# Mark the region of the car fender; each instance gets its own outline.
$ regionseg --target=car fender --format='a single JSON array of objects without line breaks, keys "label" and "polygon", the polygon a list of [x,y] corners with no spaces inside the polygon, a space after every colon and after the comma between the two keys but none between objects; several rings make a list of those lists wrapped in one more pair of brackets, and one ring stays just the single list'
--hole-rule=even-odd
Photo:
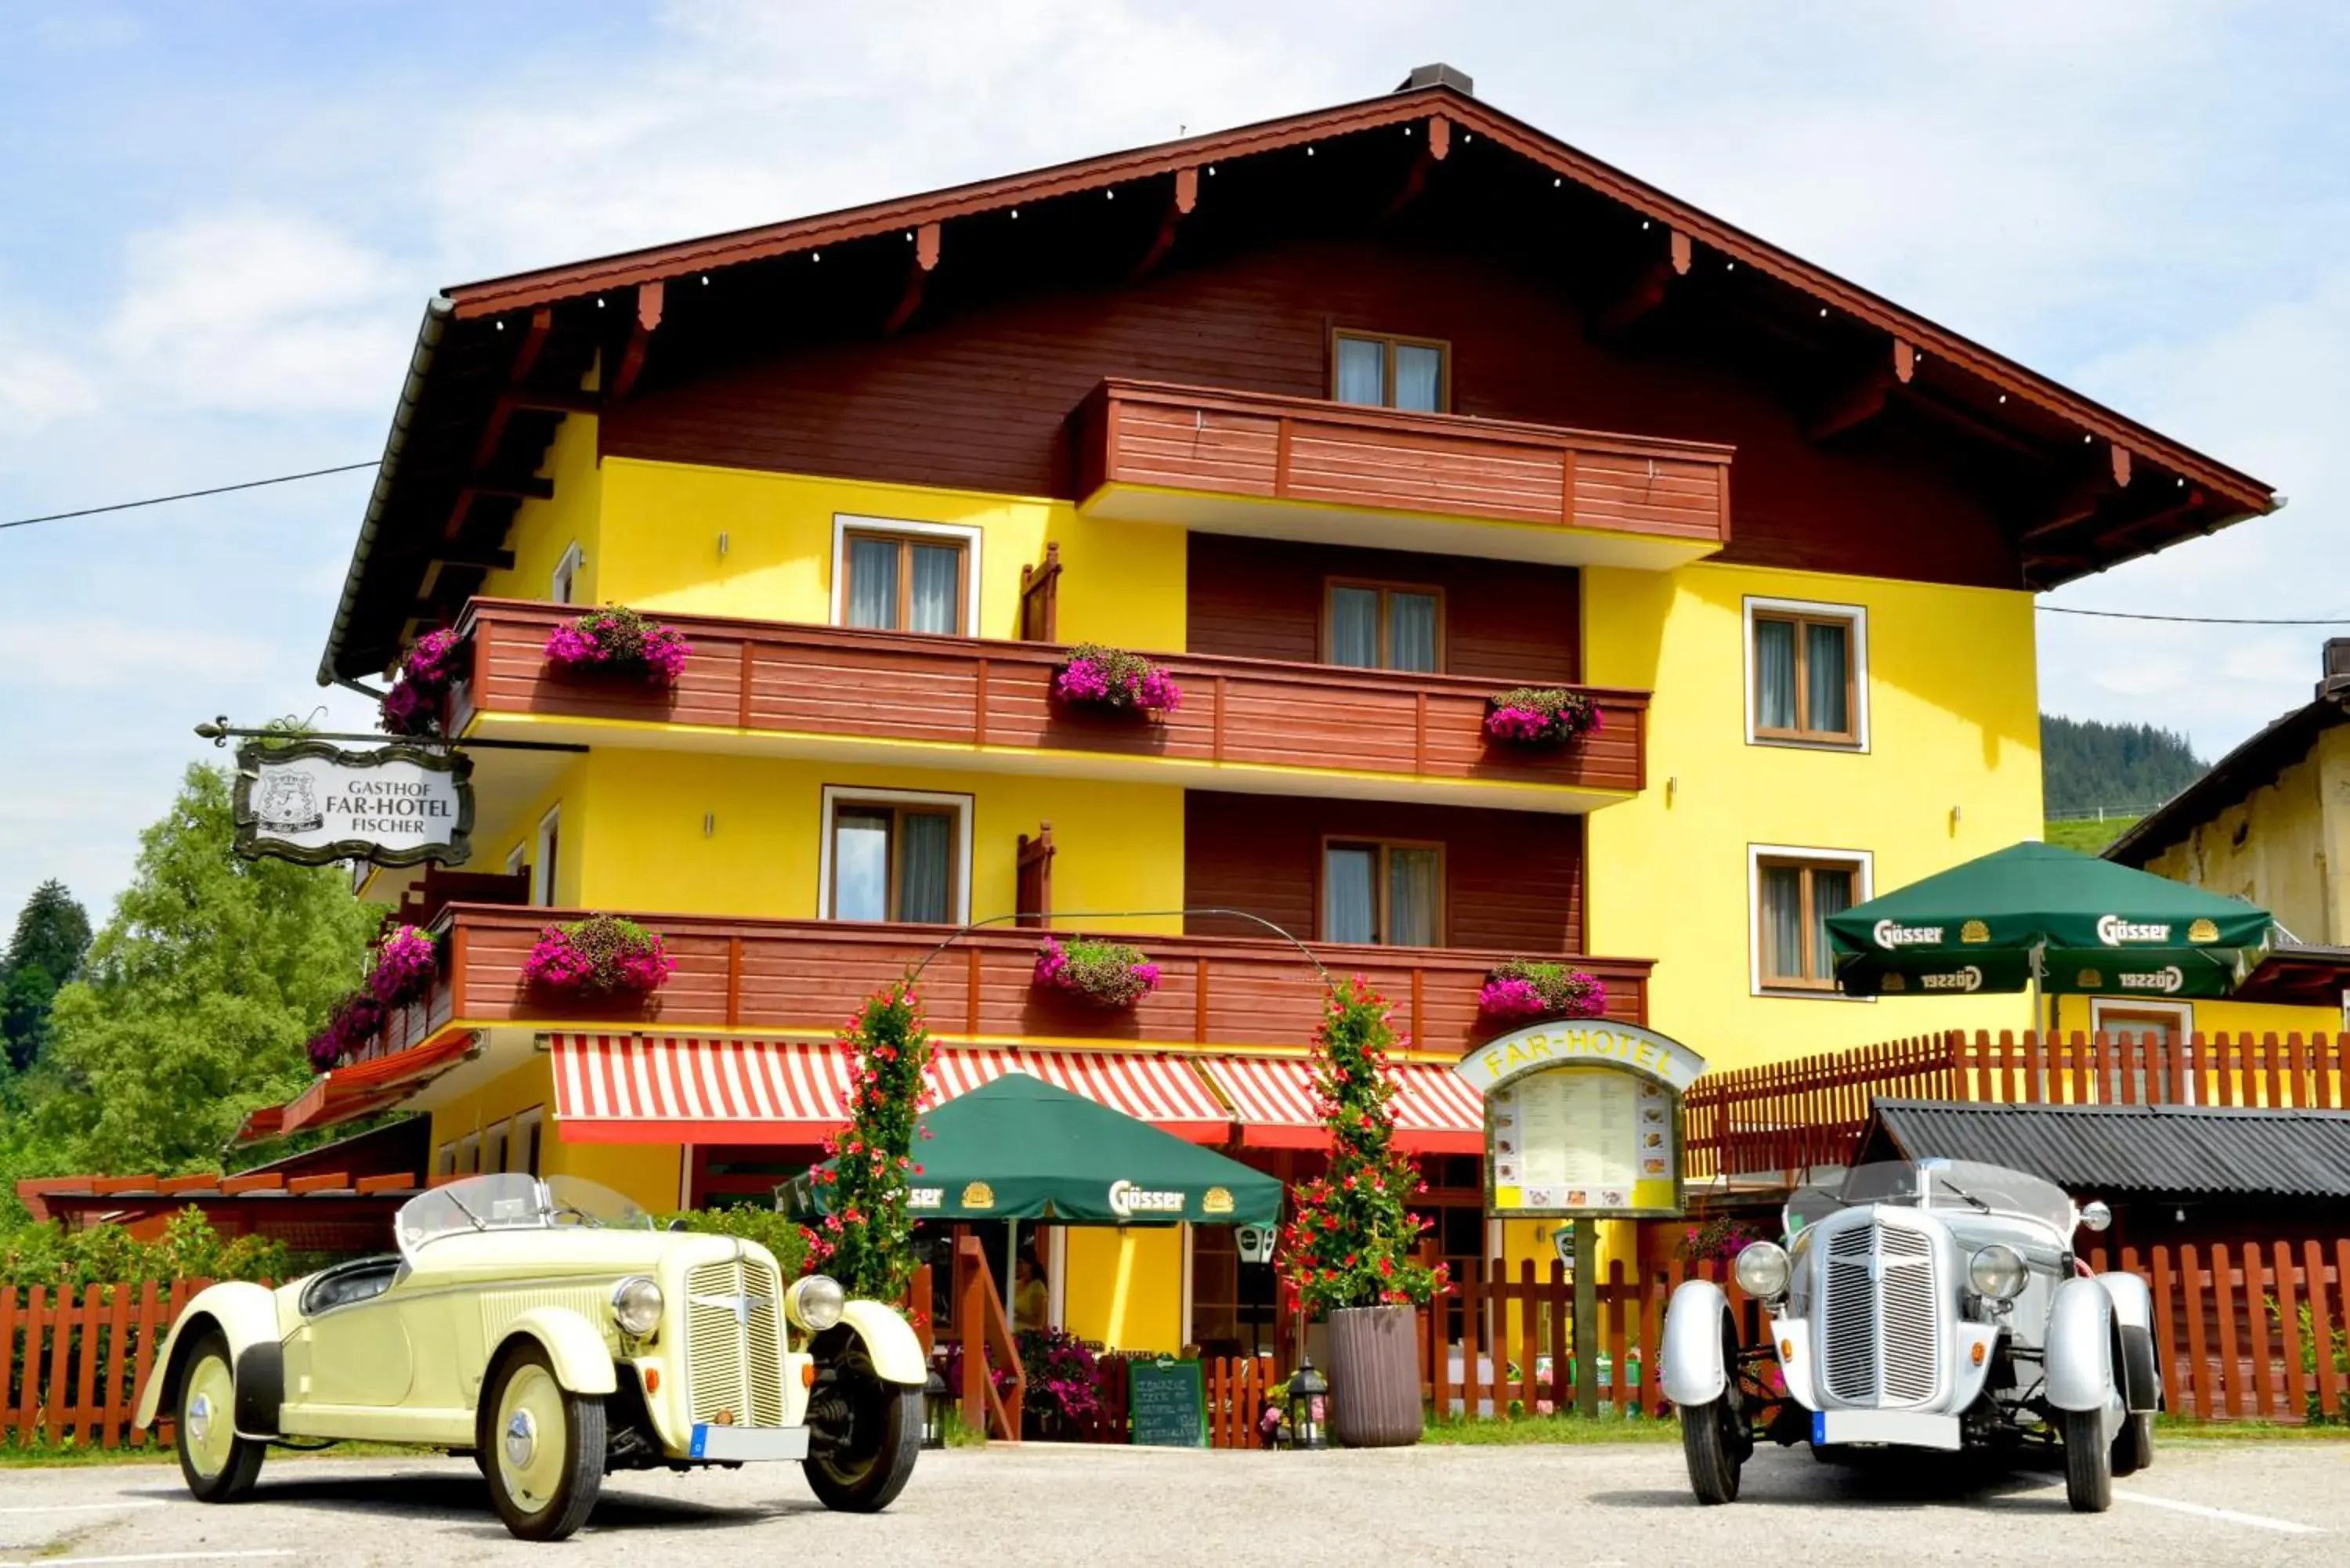
[{"label": "car fender", "polygon": [[2074,1277],[2060,1282],[2050,1309],[2044,1355],[2046,1397],[2054,1407],[2067,1411],[2103,1410],[2118,1393],[2113,1353],[2116,1337],[2114,1298],[2095,1279]]},{"label": "car fender", "polygon": [[[273,1401],[265,1413],[247,1410],[244,1376],[249,1364],[257,1375],[255,1393],[266,1392],[258,1382],[283,1363],[275,1293],[265,1286],[247,1282],[225,1282],[202,1290],[179,1314],[153,1362],[154,1368],[140,1396],[134,1425],[151,1428],[175,1397],[189,1352],[206,1333],[217,1328],[227,1340],[239,1395],[236,1419],[239,1429],[254,1436],[276,1436],[276,1411]],[[282,1373],[272,1383],[282,1393]]]},{"label": "car fender", "polygon": [[897,1310],[882,1302],[853,1299],[843,1304],[841,1324],[852,1331],[862,1343],[874,1371],[883,1381],[902,1386],[920,1386],[926,1385],[929,1370],[918,1335]]},{"label": "car fender", "polygon": [[2154,1330],[2150,1287],[2143,1278],[2128,1272],[2110,1272],[2095,1276],[2112,1301],[2120,1352],[2117,1368],[2125,1406],[2133,1412],[2151,1412],[2161,1408],[2162,1391],[2158,1357],[2154,1349]]},{"label": "car fender", "polygon": [[612,1395],[619,1388],[614,1361],[603,1334],[577,1312],[560,1306],[542,1306],[527,1311],[513,1320],[489,1363],[493,1366],[521,1340],[534,1341],[546,1352],[557,1383],[569,1393],[600,1397]]},{"label": "car fender", "polygon": [[1730,1310],[1725,1292],[1711,1280],[1692,1279],[1677,1287],[1669,1303],[1661,1340],[1660,1386],[1666,1397],[1679,1407],[1704,1405],[1721,1396],[1729,1385],[1726,1329]]}]

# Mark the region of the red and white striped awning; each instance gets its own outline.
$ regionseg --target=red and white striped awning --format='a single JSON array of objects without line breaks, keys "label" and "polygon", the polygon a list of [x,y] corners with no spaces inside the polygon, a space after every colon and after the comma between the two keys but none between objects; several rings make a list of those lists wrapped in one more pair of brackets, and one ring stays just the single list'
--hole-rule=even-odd
[{"label": "red and white striped awning", "polygon": [[273,1127],[258,1111],[240,1128],[240,1137],[256,1137],[347,1122],[397,1105],[428,1082],[473,1054],[478,1048],[474,1031],[461,1029],[449,1031],[420,1045],[328,1070],[316,1077],[307,1089],[278,1109],[277,1124]]},{"label": "red and white striped awning", "polygon": [[[1232,1106],[1242,1124],[1242,1143],[1254,1147],[1321,1148],[1327,1140],[1316,1106],[1311,1062],[1295,1058],[1219,1056],[1201,1059],[1200,1065]],[[1399,1086],[1392,1103],[1398,1147],[1413,1153],[1475,1154],[1483,1148],[1483,1108],[1477,1092],[1448,1069],[1431,1064],[1390,1064]]]},{"label": "red and white striped awning", "polygon": [[[556,1116],[566,1139],[577,1142],[808,1144],[846,1123],[850,1087],[848,1054],[836,1044],[702,1039],[689,1036],[560,1034],[552,1037]],[[1183,1058],[1146,1053],[1038,1051],[1024,1048],[950,1049],[939,1051],[927,1075],[936,1104],[971,1091],[1011,1071],[1022,1071],[1195,1142],[1222,1142],[1232,1119]]]}]

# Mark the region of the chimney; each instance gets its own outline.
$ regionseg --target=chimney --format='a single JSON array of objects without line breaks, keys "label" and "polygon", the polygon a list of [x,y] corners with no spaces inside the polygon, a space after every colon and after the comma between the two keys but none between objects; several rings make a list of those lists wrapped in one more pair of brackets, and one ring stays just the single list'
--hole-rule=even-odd
[{"label": "chimney", "polygon": [[2324,677],[2317,686],[2315,694],[2322,699],[2350,695],[2350,638],[2334,638],[2326,639],[2324,649]]},{"label": "chimney", "polygon": [[1414,67],[1395,90],[1399,92],[1411,91],[1434,87],[1448,88],[1466,97],[1474,97],[1472,78],[1466,73],[1447,64],[1437,63]]}]

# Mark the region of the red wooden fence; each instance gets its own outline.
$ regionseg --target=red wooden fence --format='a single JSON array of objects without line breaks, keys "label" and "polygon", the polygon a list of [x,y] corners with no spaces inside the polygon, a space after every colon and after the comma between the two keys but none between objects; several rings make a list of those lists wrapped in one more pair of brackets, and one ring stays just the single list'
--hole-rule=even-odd
[{"label": "red wooden fence", "polygon": [[[165,1283],[152,1280],[128,1283],[22,1287],[0,1282],[0,1439],[18,1447],[140,1447],[150,1440],[147,1434],[130,1430],[136,1401],[178,1308],[212,1282],[203,1279]],[[170,1440],[170,1423],[159,1422],[155,1441]]]},{"label": "red wooden fence", "polygon": [[1950,1031],[1703,1076],[1685,1096],[1688,1176],[1704,1179],[1734,1172],[1796,1176],[1809,1167],[1845,1165],[1856,1150],[1874,1097],[1912,1097],[1980,1103],[2206,1105],[2222,1106],[2331,1109],[2350,1107],[2350,1034],[2193,1034],[2175,1041],[2074,1033],[2066,1035]]}]

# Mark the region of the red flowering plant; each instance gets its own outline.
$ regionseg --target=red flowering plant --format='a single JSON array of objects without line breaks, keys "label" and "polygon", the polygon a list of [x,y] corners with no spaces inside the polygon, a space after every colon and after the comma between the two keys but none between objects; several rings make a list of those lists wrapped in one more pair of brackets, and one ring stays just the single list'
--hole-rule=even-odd
[{"label": "red flowering plant", "polygon": [[1076,647],[1055,676],[1052,693],[1066,704],[1153,716],[1180,708],[1181,690],[1165,669],[1137,654],[1089,642]]},{"label": "red flowering plant", "polygon": [[1516,688],[1490,697],[1483,729],[1490,739],[1527,746],[1558,746],[1604,728],[1601,711],[1586,694],[1558,688]]},{"label": "red flowering plant", "polygon": [[315,1070],[324,1073],[355,1057],[375,1036],[384,1020],[384,1010],[366,990],[348,993],[331,1005],[326,1025],[307,1044],[307,1054]]},{"label": "red flowering plant", "polygon": [[394,735],[422,736],[436,733],[440,726],[442,702],[458,672],[461,642],[455,632],[443,628],[421,635],[407,650],[394,674],[394,682],[380,705],[380,728]]},{"label": "red flowering plant", "polygon": [[437,943],[421,929],[411,925],[398,925],[381,938],[374,950],[366,990],[375,1002],[387,1011],[417,1000],[428,990],[438,969]]},{"label": "red flowering plant", "polygon": [[[1024,1412],[1074,1423],[1097,1417],[1102,1412],[1097,1356],[1073,1334],[1056,1328],[1020,1330],[1014,1337],[1025,1376]],[[950,1388],[961,1386],[958,1381],[950,1380]],[[1004,1384],[998,1384],[999,1394],[1005,1391]]]},{"label": "red flowering plant", "polygon": [[1107,1009],[1128,1008],[1159,986],[1160,968],[1132,945],[1074,937],[1064,942],[1049,936],[1039,949],[1033,976],[1037,986],[1065,991]]},{"label": "red flowering plant", "polygon": [[1516,1021],[1538,1018],[1591,1018],[1605,1015],[1607,992],[1604,981],[1591,973],[1559,963],[1513,958],[1491,970],[1480,993],[1480,1012],[1497,1021]]},{"label": "red flowering plant", "polygon": [[1747,1245],[1762,1239],[1762,1232],[1727,1214],[1717,1213],[1686,1231],[1679,1249],[1682,1258],[1694,1262],[1712,1262],[1727,1267]]},{"label": "red flowering plant", "polygon": [[922,1172],[911,1155],[932,1047],[910,978],[868,997],[837,1037],[851,1056],[847,1127],[825,1139],[828,1162],[811,1172],[824,1217],[810,1236],[811,1252],[850,1297],[895,1303],[904,1295],[916,1265],[909,1206],[910,1179]]},{"label": "red flowering plant", "polygon": [[580,920],[546,926],[523,964],[526,985],[558,993],[579,997],[645,995],[663,985],[675,970],[674,961],[667,954],[662,938],[632,921],[607,914],[596,914]]},{"label": "red flowering plant", "polygon": [[1426,1189],[1414,1159],[1394,1147],[1392,1100],[1398,1085],[1387,1060],[1395,1041],[1387,1005],[1359,975],[1332,995],[1315,1041],[1315,1089],[1331,1146],[1326,1174],[1297,1188],[1293,1216],[1282,1236],[1283,1281],[1304,1307],[1310,1312],[1386,1304],[1422,1304],[1449,1287],[1448,1269],[1418,1262],[1418,1242],[1430,1221],[1408,1210],[1408,1200]]},{"label": "red flowering plant", "polygon": [[663,687],[675,684],[692,649],[678,629],[653,623],[635,610],[620,606],[608,606],[581,615],[553,631],[545,646],[546,658],[560,671],[576,674],[608,675]]}]

